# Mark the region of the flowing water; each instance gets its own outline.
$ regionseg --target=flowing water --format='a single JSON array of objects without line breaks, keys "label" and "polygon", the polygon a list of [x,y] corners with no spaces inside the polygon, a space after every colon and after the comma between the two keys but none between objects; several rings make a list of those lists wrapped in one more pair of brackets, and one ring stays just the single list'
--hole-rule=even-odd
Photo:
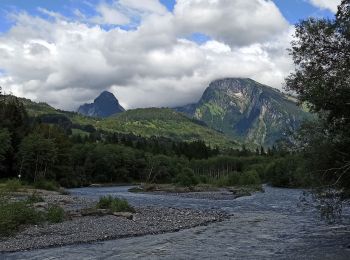
[{"label": "flowing water", "polygon": [[315,208],[302,204],[302,190],[265,187],[265,192],[256,194],[252,196],[239,198],[235,200],[221,200],[217,201],[197,199],[182,198],[171,196],[130,193],[126,190],[130,187],[110,187],[108,188],[84,188],[71,190],[74,195],[95,198],[109,194],[125,198],[132,204],[136,206],[154,205],[159,206],[205,209],[221,209],[233,215],[229,219],[222,222],[172,233],[153,235],[62,247],[1,255],[0,258],[9,259],[137,259],[260,259],[350,259],[350,227],[348,220],[350,215],[347,210],[344,221],[336,224],[327,224],[319,218],[319,214]]}]

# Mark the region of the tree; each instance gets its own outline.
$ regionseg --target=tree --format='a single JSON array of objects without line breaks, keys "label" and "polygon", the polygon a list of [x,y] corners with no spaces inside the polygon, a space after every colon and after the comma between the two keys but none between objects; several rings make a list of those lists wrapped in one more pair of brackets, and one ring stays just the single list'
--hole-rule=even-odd
[{"label": "tree", "polygon": [[176,177],[175,179],[175,183],[177,183],[177,184],[185,187],[189,187],[197,185],[199,181],[198,180],[194,174],[194,172],[192,169],[188,168],[184,168]]},{"label": "tree", "polygon": [[[0,172],[3,172],[5,167],[4,166],[2,162],[6,159],[6,155],[11,149],[12,148],[11,143],[11,136],[8,130],[6,129],[0,129]],[[1,174],[0,177],[3,177],[3,174]]]},{"label": "tree", "polygon": [[48,139],[38,134],[34,133],[24,138],[20,145],[19,152],[19,163],[18,161],[19,169],[19,174],[23,175],[27,179],[31,180],[36,181],[41,178],[45,178],[47,174],[54,165],[56,161],[57,155],[57,149],[52,139]]},{"label": "tree", "polygon": [[319,116],[319,122],[302,129],[303,132],[300,137],[303,150],[307,152],[312,166],[309,170],[319,174],[326,183],[350,189],[350,69],[350,0],[343,0],[338,8],[335,20],[310,18],[296,25],[295,37],[290,52],[296,66],[295,72],[286,79],[286,89],[293,91],[298,95],[300,103],[307,104],[309,108]]},{"label": "tree", "polygon": [[335,20],[309,18],[296,26],[295,40],[292,43],[291,54],[296,65],[296,70],[287,79],[287,89],[295,91],[298,95],[300,102],[307,102],[313,111],[318,112],[326,113],[329,123],[349,124],[350,116],[350,30],[349,22],[350,20],[350,2],[347,0],[343,0],[340,6]]},{"label": "tree", "polygon": [[1,177],[14,177],[15,175],[14,168],[15,170],[16,156],[16,152],[18,151],[18,147],[23,137],[27,134],[29,130],[28,117],[23,105],[16,97],[12,96],[4,95],[0,92],[0,129],[5,129],[10,136],[3,136],[6,140],[10,140],[11,149],[6,149],[7,145],[1,148],[0,149],[6,150],[6,160],[2,160],[2,173]]},{"label": "tree", "polygon": [[12,142],[14,147],[16,148],[29,129],[28,121],[28,116],[26,111],[23,105],[16,97],[12,96],[2,96],[5,98],[0,100],[0,127],[8,129],[12,136]]}]

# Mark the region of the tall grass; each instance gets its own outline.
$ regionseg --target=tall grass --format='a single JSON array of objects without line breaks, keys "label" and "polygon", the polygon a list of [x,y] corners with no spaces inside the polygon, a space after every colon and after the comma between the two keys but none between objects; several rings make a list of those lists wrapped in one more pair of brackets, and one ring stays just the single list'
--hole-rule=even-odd
[{"label": "tall grass", "polygon": [[22,225],[31,224],[36,224],[44,220],[43,214],[37,211],[33,208],[25,201],[14,202],[10,202],[3,197],[0,200],[0,236],[7,236],[12,234],[18,230]]},{"label": "tall grass", "polygon": [[115,198],[109,195],[109,196],[102,196],[97,204],[97,208],[102,209],[108,209],[112,211],[113,212],[135,212],[134,208],[130,206],[128,202],[124,199]]}]

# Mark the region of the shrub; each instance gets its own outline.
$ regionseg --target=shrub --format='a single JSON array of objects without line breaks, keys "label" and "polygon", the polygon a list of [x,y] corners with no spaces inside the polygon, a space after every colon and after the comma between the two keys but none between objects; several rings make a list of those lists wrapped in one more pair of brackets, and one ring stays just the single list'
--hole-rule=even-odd
[{"label": "shrub", "polygon": [[50,205],[47,212],[47,216],[46,216],[48,221],[52,223],[58,223],[63,222],[65,217],[65,213],[62,207],[55,205]]},{"label": "shrub", "polygon": [[32,208],[26,201],[14,202],[9,202],[4,200],[0,198],[0,236],[7,236],[12,234],[19,229],[20,225],[31,224],[36,224],[43,220],[43,215],[39,212]]},{"label": "shrub", "polygon": [[128,202],[124,199],[115,198],[109,195],[109,196],[102,196],[97,204],[97,208],[102,209],[108,209],[112,211],[113,212],[135,212],[134,208],[130,206]]},{"label": "shrub", "polygon": [[210,183],[216,186],[221,187],[229,186],[228,183],[228,176],[221,176],[221,177],[217,179],[215,178],[211,179]]},{"label": "shrub", "polygon": [[39,180],[34,183],[34,187],[38,189],[41,189],[51,191],[57,191],[59,190],[59,186],[56,182],[42,179],[43,180]]},{"label": "shrub", "polygon": [[198,180],[194,174],[193,170],[188,168],[185,168],[177,175],[174,182],[181,186],[189,187],[197,185],[199,181]]},{"label": "shrub", "polygon": [[5,189],[10,192],[15,192],[19,190],[22,186],[21,182],[19,181],[21,180],[15,179],[10,179],[5,182]]},{"label": "shrub", "polygon": [[239,180],[239,184],[244,185],[251,185],[260,184],[261,182],[259,175],[255,170],[250,170],[242,173]]},{"label": "shrub", "polygon": [[36,191],[35,191],[27,198],[27,202],[30,203],[34,203],[43,202],[44,200],[41,196],[40,197]]},{"label": "shrub", "polygon": [[240,174],[238,172],[234,172],[228,175],[227,186],[234,186],[239,184],[240,180]]},{"label": "shrub", "polygon": [[211,178],[210,183],[219,187],[235,186],[239,184],[240,180],[240,178],[241,174],[237,172],[231,172],[230,174],[223,176],[217,179],[212,179]]}]

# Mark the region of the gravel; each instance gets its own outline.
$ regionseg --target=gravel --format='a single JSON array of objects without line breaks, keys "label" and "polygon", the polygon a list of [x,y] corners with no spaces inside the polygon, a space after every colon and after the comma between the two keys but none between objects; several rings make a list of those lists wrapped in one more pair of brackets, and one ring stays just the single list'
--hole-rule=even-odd
[{"label": "gravel", "polygon": [[[106,240],[150,234],[156,234],[168,232],[173,232],[218,221],[223,221],[229,217],[226,213],[218,211],[208,211],[188,209],[182,209],[159,207],[141,207],[136,209],[132,219],[128,219],[124,217],[111,215],[99,216],[78,216],[57,224],[45,224],[34,226],[29,226],[15,236],[7,238],[0,238],[0,252],[11,252],[20,251],[82,243]],[[48,195],[44,200],[50,203],[60,203],[68,211],[75,211],[84,206],[91,205],[91,201],[84,199],[71,197],[67,195],[52,196]]]},{"label": "gravel", "polygon": [[185,198],[201,199],[212,200],[233,200],[241,196],[239,196],[231,192],[227,191],[216,191],[200,192],[196,192],[176,193],[172,193],[160,191],[158,192],[150,192],[154,194],[158,194],[170,196],[175,196]]}]

